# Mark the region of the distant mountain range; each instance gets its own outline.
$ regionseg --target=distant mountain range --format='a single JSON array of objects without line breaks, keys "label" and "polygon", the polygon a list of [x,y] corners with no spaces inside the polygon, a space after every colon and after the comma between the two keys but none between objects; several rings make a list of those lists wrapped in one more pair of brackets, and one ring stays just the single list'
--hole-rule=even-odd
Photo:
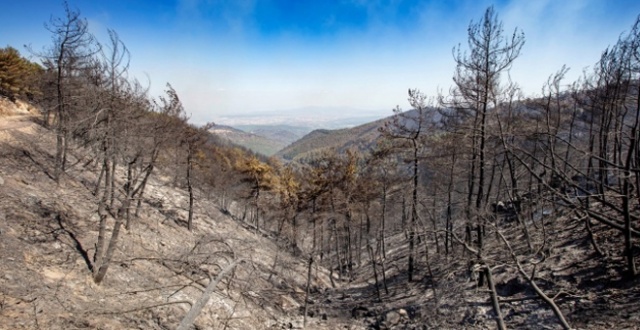
[{"label": "distant mountain range", "polygon": [[[326,150],[332,149],[340,153],[350,150],[362,152],[372,149],[381,135],[379,128],[384,127],[385,123],[393,120],[393,114],[384,118],[368,122],[355,127],[332,130],[322,129],[315,130],[276,153],[277,156],[289,161],[303,161],[311,159],[319,155]],[[411,129],[416,125],[415,119],[419,117],[417,110],[407,110],[398,118],[398,122],[404,127]],[[434,118],[429,119],[429,114],[433,115],[436,109],[431,109],[423,114],[425,120],[433,120]],[[434,116],[437,121],[438,115]]]},{"label": "distant mountain range", "polygon": [[[344,152],[349,149],[362,152],[372,148],[380,136],[379,128],[383,127],[386,122],[391,120],[391,115],[384,118],[380,118],[351,127],[336,129],[314,129],[302,126],[258,124],[248,125],[240,125],[235,128],[222,125],[216,126],[210,131],[218,136],[231,142],[245,147],[255,152],[268,156],[275,156],[288,161],[303,161],[311,159],[321,154],[325,151],[333,149],[340,153]],[[404,113],[404,118],[413,118],[418,113],[414,110],[409,110]],[[414,122],[401,119],[409,128]],[[297,123],[293,118],[292,122]]]},{"label": "distant mountain range", "polygon": [[[242,114],[220,117],[215,121],[222,124],[213,127],[210,132],[230,142],[243,146],[255,152],[268,156],[276,155],[288,159],[292,159],[302,154],[326,147],[328,143],[339,147],[344,143],[348,144],[349,136],[360,136],[366,131],[376,132],[381,117],[388,115],[391,111],[363,111],[358,109],[339,107],[307,107],[303,108],[259,113]],[[374,125],[370,127],[366,125]]]}]

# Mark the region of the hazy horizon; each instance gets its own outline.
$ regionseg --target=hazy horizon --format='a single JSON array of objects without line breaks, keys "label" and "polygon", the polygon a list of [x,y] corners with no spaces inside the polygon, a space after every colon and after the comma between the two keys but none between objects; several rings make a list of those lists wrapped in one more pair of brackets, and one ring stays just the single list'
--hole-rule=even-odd
[{"label": "hazy horizon", "polygon": [[219,115],[214,123],[218,124],[238,128],[237,126],[282,126],[305,127],[315,129],[321,128],[330,129],[348,128],[394,115],[392,110],[381,109],[377,110],[367,110],[349,107],[329,106],[325,107],[313,106],[306,107],[286,109]]},{"label": "hazy horizon", "polygon": [[[241,114],[256,114],[314,107],[352,109],[354,116],[364,112],[389,113],[396,104],[406,109],[406,92],[408,88],[418,88],[432,97],[440,91],[446,94],[451,84],[455,66],[452,57],[452,48],[460,43],[465,50],[469,21],[479,21],[488,6],[493,5],[504,24],[505,35],[510,35],[516,27],[524,31],[526,40],[521,56],[514,64],[510,76],[529,95],[539,94],[545,80],[565,64],[571,68],[565,82],[570,83],[580,76],[583,70],[596,62],[606,47],[615,43],[622,32],[630,29],[640,11],[640,2],[634,1],[579,0],[557,1],[381,1],[327,1],[237,0],[116,1],[102,2],[79,0],[69,2],[71,8],[78,9],[89,22],[91,31],[103,42],[107,41],[106,28],[116,30],[131,52],[130,76],[146,82],[149,78],[152,96],[160,94],[168,81],[175,88],[195,123],[216,122],[221,118]],[[29,56],[23,45],[39,50],[50,45],[51,34],[42,26],[50,17],[63,17],[63,2],[24,0],[7,2],[0,13],[0,32],[4,44],[15,47],[24,55]]]}]

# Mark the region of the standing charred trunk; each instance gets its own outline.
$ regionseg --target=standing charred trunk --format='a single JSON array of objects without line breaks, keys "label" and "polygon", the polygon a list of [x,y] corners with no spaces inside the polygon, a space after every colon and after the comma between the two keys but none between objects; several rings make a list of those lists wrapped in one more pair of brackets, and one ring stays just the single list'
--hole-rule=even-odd
[{"label": "standing charred trunk", "polygon": [[417,188],[418,190],[418,167],[419,163],[418,158],[418,147],[416,141],[412,139],[413,149],[413,167],[412,190],[412,199],[411,218],[411,222],[409,226],[409,246],[408,269],[408,280],[410,283],[413,279],[414,271],[415,240],[418,214],[417,212],[418,196]]},{"label": "standing charred trunk", "polygon": [[187,153],[187,172],[186,177],[187,185],[189,196],[189,206],[187,226],[189,231],[192,231],[193,227],[193,214],[194,194],[191,180],[192,174],[193,162],[192,160],[193,152],[189,146]]}]

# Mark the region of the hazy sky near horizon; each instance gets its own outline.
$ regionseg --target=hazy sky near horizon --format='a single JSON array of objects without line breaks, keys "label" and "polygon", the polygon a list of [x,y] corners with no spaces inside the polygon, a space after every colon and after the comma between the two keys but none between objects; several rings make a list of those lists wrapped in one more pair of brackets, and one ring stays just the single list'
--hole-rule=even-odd
[{"label": "hazy sky near horizon", "polygon": [[[467,31],[470,21],[480,20],[486,8],[492,4],[504,24],[505,34],[511,34],[516,26],[524,31],[526,40],[522,53],[511,70],[511,78],[520,85],[527,96],[539,93],[545,80],[565,64],[570,68],[567,84],[576,79],[586,67],[593,65],[607,46],[614,44],[621,33],[630,29],[640,13],[640,1],[610,0],[462,0],[458,1],[360,0],[172,0],[69,0],[70,7],[78,9],[100,41],[107,42],[106,28],[115,30],[131,51],[130,76],[151,84],[151,94],[158,95],[169,81],[176,90],[195,122],[215,121],[220,116],[316,106],[321,107],[347,107],[390,114],[396,103],[405,109],[407,88],[418,88],[430,96],[449,91],[455,66],[451,49],[459,43],[466,49]],[[0,46],[11,45],[26,56],[25,43],[38,51],[51,44],[51,35],[43,26],[51,18],[64,16],[62,1],[40,0],[5,1],[0,12]]]}]

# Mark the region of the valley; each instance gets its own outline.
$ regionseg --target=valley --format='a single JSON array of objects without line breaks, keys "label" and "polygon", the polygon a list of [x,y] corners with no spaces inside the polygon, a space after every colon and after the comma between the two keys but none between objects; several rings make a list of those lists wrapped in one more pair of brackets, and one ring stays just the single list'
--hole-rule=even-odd
[{"label": "valley", "polygon": [[[186,73],[192,81],[203,77],[184,94],[168,82],[159,94],[130,75],[130,52],[121,37],[112,29],[98,42],[80,12],[64,2],[64,15],[49,20],[50,48],[24,56],[9,46],[0,51],[0,329],[339,329],[360,330],[481,329],[637,329],[640,322],[640,154],[640,16],[576,81],[569,81],[566,65],[550,75],[538,94],[527,94],[510,76],[526,46],[522,29],[506,30],[493,5],[466,28],[467,43],[454,45],[452,87],[433,96],[413,87],[406,91],[404,104],[384,113],[345,106],[307,106],[280,111],[220,115],[206,125],[195,124],[188,103],[207,89],[208,74],[230,74],[230,69]],[[294,90],[294,98],[326,104],[357,97],[358,92],[331,93],[333,86],[314,86],[320,71],[267,52],[258,52],[278,68],[298,66],[298,73],[313,83],[296,89],[285,89],[286,74],[253,76],[260,88],[226,88],[220,85],[209,91],[222,104],[278,104],[269,95]],[[374,87],[373,74],[365,75],[358,88]],[[343,89],[351,78],[344,74],[337,89]],[[381,96],[367,91],[365,100]]]}]

